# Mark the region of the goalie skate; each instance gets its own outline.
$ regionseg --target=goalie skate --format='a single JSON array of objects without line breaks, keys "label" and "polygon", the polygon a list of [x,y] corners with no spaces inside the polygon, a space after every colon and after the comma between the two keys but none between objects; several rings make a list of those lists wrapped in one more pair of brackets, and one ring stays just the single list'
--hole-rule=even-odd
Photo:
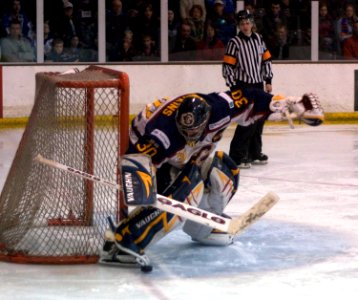
[{"label": "goalie skate", "polygon": [[102,264],[119,266],[124,267],[140,267],[141,271],[146,272],[152,271],[152,267],[150,264],[150,259],[133,243],[129,241],[125,240],[121,241],[120,243],[116,241],[113,232],[108,229],[105,233],[106,240],[100,255],[99,263]]},{"label": "goalie skate", "polygon": [[117,266],[128,267],[138,267],[140,266],[137,262],[135,257],[117,249],[117,248],[114,242],[106,241],[104,246],[100,253],[100,256],[99,263],[102,264]]}]

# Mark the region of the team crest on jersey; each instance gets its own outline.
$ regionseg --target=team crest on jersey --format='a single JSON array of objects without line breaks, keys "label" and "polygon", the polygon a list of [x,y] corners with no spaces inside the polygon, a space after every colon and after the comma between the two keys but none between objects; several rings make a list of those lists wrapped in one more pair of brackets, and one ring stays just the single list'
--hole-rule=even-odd
[{"label": "team crest on jersey", "polygon": [[195,120],[194,116],[192,112],[187,112],[189,113],[183,113],[181,116],[180,120],[180,124],[186,127],[194,126],[193,125]]}]

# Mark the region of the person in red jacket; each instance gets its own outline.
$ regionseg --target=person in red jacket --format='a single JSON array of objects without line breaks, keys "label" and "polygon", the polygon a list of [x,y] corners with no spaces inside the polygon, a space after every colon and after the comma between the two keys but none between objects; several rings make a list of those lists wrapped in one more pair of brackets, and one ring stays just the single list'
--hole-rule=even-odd
[{"label": "person in red jacket", "polygon": [[353,24],[353,32],[352,37],[349,38],[344,42],[343,47],[343,57],[346,59],[357,59],[358,57],[358,20],[356,20]]}]

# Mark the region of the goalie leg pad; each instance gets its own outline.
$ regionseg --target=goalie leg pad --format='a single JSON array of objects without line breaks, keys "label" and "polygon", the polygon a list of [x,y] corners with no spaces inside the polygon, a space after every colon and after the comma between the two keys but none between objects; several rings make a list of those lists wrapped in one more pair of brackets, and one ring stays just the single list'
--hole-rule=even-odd
[{"label": "goalie leg pad", "polygon": [[227,233],[215,230],[212,230],[206,237],[201,239],[200,238],[194,239],[193,237],[193,241],[199,242],[200,244],[212,246],[227,246],[233,244],[234,239],[234,235],[232,234]]},{"label": "goalie leg pad", "polygon": [[[137,264],[138,260],[144,260],[144,265],[146,262],[146,257],[143,250],[153,243],[154,243],[166,235],[182,222],[178,216],[150,207],[138,207],[131,212],[127,218],[120,222],[117,226],[113,225],[111,230],[107,231],[105,236],[106,242],[103,248],[100,261],[103,263],[111,263],[119,265]],[[199,203],[204,192],[204,184],[197,166],[193,164],[188,164],[179,174],[168,188],[162,193],[168,197],[172,197],[178,201],[187,202],[195,206]],[[109,241],[116,246],[113,250],[109,246]],[[125,254],[131,254],[135,259],[129,257]]]},{"label": "goalie leg pad", "polygon": [[[198,207],[217,214],[222,214],[225,208],[237,190],[239,182],[239,170],[235,162],[227,155],[223,152],[219,151],[215,153],[215,154],[212,160],[208,159],[204,164],[202,168],[202,173],[206,178],[205,182],[208,191],[205,193]],[[206,238],[209,241],[213,239],[211,236],[212,228],[208,226],[199,224],[189,220],[186,220],[182,230],[192,237],[193,240],[205,243]],[[223,243],[227,245],[227,242]]]},{"label": "goalie leg pad", "polygon": [[123,192],[125,200],[128,205],[148,205],[153,204],[156,198],[156,187],[154,173],[154,169],[151,160],[150,156],[141,154],[127,154],[122,157],[121,162],[121,168]]}]

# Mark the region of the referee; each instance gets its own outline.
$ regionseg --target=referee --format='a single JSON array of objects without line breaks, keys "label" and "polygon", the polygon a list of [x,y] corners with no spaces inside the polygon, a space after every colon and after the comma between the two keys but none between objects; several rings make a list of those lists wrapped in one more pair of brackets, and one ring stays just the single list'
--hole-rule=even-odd
[{"label": "referee", "polygon": [[[249,89],[261,89],[271,94],[272,88],[271,82],[273,75],[272,70],[271,55],[267,49],[262,37],[253,31],[254,22],[253,17],[247,10],[242,10],[237,13],[236,17],[239,29],[239,33],[228,42],[224,56],[223,69],[223,76],[232,93],[233,98],[238,90]],[[266,164],[268,160],[268,156],[262,153],[262,133],[265,120],[260,120],[249,126],[245,126],[237,125],[234,136],[231,142],[230,147],[229,155],[237,164],[241,168],[250,168],[252,164]]]}]

